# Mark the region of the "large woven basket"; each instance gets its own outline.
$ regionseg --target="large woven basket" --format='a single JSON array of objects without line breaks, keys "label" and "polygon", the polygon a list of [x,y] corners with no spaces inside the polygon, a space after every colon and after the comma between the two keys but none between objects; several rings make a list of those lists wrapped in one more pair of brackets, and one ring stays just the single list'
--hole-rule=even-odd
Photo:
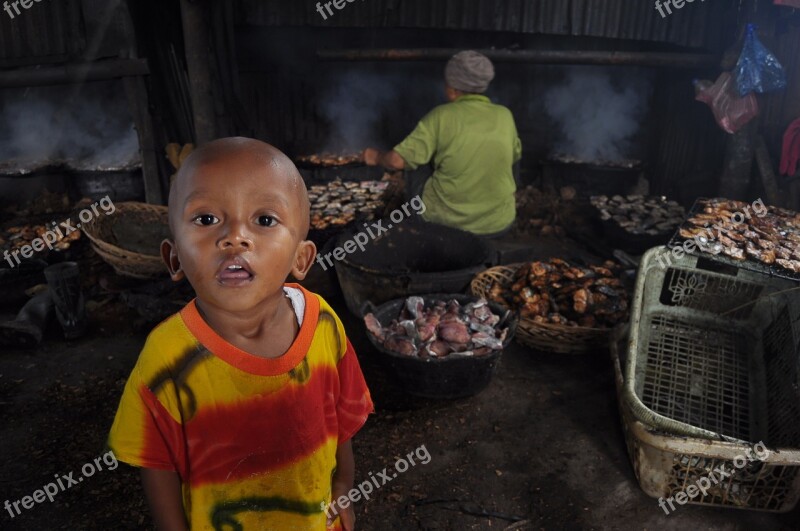
[{"label": "large woven basket", "polygon": [[[610,336],[610,329],[569,326],[546,323],[536,323],[532,319],[521,317],[517,329],[516,338],[521,344],[538,350],[566,354],[580,354],[607,349]],[[491,300],[489,292],[493,284],[497,282],[505,289],[512,284],[516,271],[525,264],[518,263],[505,266],[499,266],[491,268],[477,275],[471,282],[470,289],[473,294]]]},{"label": "large woven basket", "polygon": [[156,236],[159,232],[168,234],[168,210],[165,206],[134,202],[116,203],[116,211],[108,215],[98,215],[81,227],[92,243],[93,248],[103,260],[113,267],[118,274],[141,279],[148,279],[166,275],[167,270],[161,259],[159,251],[160,240],[156,241],[157,237],[152,237],[143,248],[140,242],[135,250],[122,247],[130,242],[120,241],[120,227],[128,227],[128,232],[138,230],[145,232],[147,228],[156,229],[152,231]]}]

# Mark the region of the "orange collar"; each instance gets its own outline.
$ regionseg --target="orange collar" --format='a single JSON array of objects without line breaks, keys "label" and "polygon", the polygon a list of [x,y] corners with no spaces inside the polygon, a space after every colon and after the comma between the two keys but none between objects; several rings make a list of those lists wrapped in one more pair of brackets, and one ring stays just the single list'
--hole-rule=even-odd
[{"label": "orange collar", "polygon": [[289,283],[285,286],[300,289],[304,296],[306,304],[304,319],[297,336],[287,352],[277,358],[265,358],[251,354],[231,344],[214,331],[202,317],[198,311],[195,298],[181,310],[180,315],[189,330],[201,344],[213,354],[231,365],[249,373],[262,376],[276,376],[287,372],[298,365],[308,352],[315,332],[318,319],[320,303],[318,297],[298,284]]}]

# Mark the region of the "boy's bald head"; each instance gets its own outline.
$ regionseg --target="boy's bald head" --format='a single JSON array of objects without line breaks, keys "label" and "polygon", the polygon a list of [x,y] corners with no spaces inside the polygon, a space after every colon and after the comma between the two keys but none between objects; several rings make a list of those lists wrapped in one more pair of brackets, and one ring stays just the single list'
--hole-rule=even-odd
[{"label": "boy's bald head", "polygon": [[[190,154],[181,166],[171,186],[169,197],[169,222],[174,234],[174,217],[182,211],[182,203],[192,191],[193,183],[192,179],[201,166],[211,163],[218,164],[236,160],[249,159],[253,171],[253,177],[264,179],[265,186],[284,187],[288,196],[294,198],[301,223],[299,234],[301,239],[306,239],[309,228],[309,217],[310,207],[305,184],[293,162],[282,152],[270,144],[254,139],[242,137],[228,137],[209,142],[201,146]],[[228,179],[229,175],[220,175],[219,179]],[[225,183],[234,187],[235,182]]]}]

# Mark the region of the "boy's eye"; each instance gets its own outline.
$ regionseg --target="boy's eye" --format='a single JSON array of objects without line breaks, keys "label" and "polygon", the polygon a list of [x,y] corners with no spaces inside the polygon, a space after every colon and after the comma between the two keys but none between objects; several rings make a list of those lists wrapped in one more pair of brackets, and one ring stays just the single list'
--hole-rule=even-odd
[{"label": "boy's eye", "polygon": [[196,217],[193,221],[195,224],[200,225],[206,226],[216,224],[220,220],[212,215],[208,214],[204,214]]},{"label": "boy's eye", "polygon": [[271,216],[265,215],[263,215],[258,217],[258,221],[259,225],[267,227],[273,226],[276,222],[275,218]]}]

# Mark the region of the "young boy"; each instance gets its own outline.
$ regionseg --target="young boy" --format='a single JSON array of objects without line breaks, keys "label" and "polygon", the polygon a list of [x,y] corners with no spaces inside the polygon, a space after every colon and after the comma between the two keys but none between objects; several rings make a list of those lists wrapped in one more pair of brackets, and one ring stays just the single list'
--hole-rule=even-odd
[{"label": "young boy", "polygon": [[305,186],[293,163],[273,146],[247,138],[226,138],[209,143],[191,154],[179,171],[169,196],[169,220],[173,239],[163,241],[161,253],[174,281],[187,277],[196,292],[196,299],[151,332],[127,383],[109,437],[109,445],[119,460],[140,467],[143,485],[157,528],[168,530],[293,530],[354,529],[354,510],[336,508],[337,521],[326,518],[326,505],[351,490],[355,470],[350,438],[362,427],[373,407],[359,364],[339,319],[325,301],[296,284],[283,284],[289,274],[302,281],[315,260],[315,245],[305,240],[309,226],[309,205]]}]

